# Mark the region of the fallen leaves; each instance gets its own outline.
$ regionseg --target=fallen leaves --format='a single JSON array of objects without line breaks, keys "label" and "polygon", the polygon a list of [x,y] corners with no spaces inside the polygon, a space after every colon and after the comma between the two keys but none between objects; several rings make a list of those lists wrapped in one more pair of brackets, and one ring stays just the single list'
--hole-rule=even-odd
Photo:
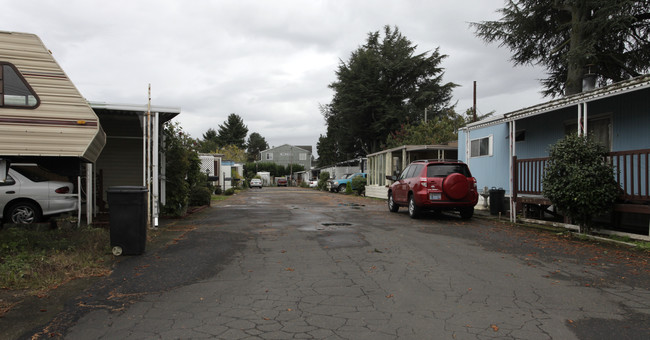
[{"label": "fallen leaves", "polygon": [[285,268],[285,271],[288,271],[292,272],[296,269],[291,268],[287,267],[289,268]]},{"label": "fallen leaves", "polygon": [[499,329],[500,328],[496,325],[492,324],[490,327],[492,328],[494,332],[497,332]]}]

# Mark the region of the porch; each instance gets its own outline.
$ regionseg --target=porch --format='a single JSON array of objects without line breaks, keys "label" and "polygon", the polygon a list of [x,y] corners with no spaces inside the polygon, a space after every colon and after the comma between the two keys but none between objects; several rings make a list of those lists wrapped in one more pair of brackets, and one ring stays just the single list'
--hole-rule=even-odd
[{"label": "porch", "polygon": [[[649,164],[650,148],[641,150],[635,150],[612,152],[608,154],[607,160],[614,168],[616,173],[615,178],[620,188],[619,201],[614,205],[612,214],[599,216],[595,222],[615,231],[650,236],[650,197]],[[552,203],[542,195],[542,180],[548,158],[517,159],[516,155],[512,159],[513,168],[512,201],[516,211],[521,213],[524,218],[549,219],[566,223],[570,222],[567,218],[553,208]]]}]

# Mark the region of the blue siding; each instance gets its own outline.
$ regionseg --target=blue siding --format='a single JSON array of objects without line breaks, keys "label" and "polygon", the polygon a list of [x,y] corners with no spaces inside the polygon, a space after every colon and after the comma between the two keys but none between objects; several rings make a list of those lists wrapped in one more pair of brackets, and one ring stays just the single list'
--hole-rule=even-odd
[{"label": "blue siding", "polygon": [[[509,155],[508,122],[480,128],[471,131],[463,130],[459,131],[458,144],[459,158],[469,164],[473,176],[477,178],[479,191],[486,186],[490,188],[495,187],[501,187],[509,191]],[[629,93],[605,98],[588,103],[588,118],[611,116],[611,135],[612,151],[622,151],[644,149],[650,149],[650,89],[645,89]],[[578,105],[569,107],[527,118],[523,118],[516,121],[516,131],[525,130],[525,140],[516,143],[516,155],[520,159],[547,157],[550,146],[564,137],[567,124],[577,124]],[[471,140],[485,137],[493,135],[493,151],[492,156],[472,157],[467,161],[466,156],[467,138]],[[637,168],[638,164],[628,164],[628,168]],[[643,163],[641,171],[648,171]],[[630,190],[635,193],[639,190]],[[644,157],[642,163],[646,162]]]},{"label": "blue siding", "polygon": [[504,123],[468,131],[470,140],[492,136],[492,155],[488,156],[472,157],[468,160],[465,159],[466,141],[467,135],[465,132],[459,133],[459,155],[460,159],[468,163],[473,176],[477,179],[477,187],[480,192],[486,186],[489,188],[495,187],[505,189],[509,194],[509,160],[508,131],[508,125]]},{"label": "blue siding", "polygon": [[617,108],[611,111],[615,112],[612,117],[613,127],[612,139],[613,137],[612,151],[621,151],[650,148],[650,88],[642,91],[636,96],[627,95],[615,97],[613,103]]},{"label": "blue siding", "polygon": [[523,159],[546,157],[548,156],[549,147],[565,136],[565,122],[572,120],[577,120],[577,107],[571,107],[560,110],[516,121],[515,125],[516,131],[525,130],[525,140],[516,143],[516,154],[518,158]]}]

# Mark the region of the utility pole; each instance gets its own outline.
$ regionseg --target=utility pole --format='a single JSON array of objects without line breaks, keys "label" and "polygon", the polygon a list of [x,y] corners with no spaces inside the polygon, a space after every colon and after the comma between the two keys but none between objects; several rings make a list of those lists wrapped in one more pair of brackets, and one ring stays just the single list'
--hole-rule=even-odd
[{"label": "utility pole", "polygon": [[475,122],[478,120],[477,117],[477,107],[476,102],[477,96],[476,85],[476,81],[474,81],[473,84],[473,122]]}]

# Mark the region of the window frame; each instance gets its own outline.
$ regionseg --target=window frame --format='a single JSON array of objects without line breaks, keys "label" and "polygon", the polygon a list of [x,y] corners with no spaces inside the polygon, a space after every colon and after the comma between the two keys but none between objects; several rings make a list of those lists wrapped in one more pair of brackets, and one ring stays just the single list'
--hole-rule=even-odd
[{"label": "window frame", "polygon": [[[14,64],[7,62],[0,61],[0,107],[4,108],[21,109],[27,109],[32,110],[37,108],[40,106],[41,102],[40,98],[36,92],[22,74],[16,67]],[[9,67],[15,73],[18,78],[34,98],[37,102],[33,105],[19,105],[5,104],[5,79],[4,68],[5,66]]]},{"label": "window frame", "polygon": [[[470,140],[470,158],[486,157],[490,157],[493,156],[493,136],[491,133],[490,135],[473,139]],[[474,155],[473,150],[472,144],[476,141],[480,142],[480,141],[487,139],[488,143],[487,154],[481,154],[481,152],[480,143],[478,153],[477,155]]]}]

